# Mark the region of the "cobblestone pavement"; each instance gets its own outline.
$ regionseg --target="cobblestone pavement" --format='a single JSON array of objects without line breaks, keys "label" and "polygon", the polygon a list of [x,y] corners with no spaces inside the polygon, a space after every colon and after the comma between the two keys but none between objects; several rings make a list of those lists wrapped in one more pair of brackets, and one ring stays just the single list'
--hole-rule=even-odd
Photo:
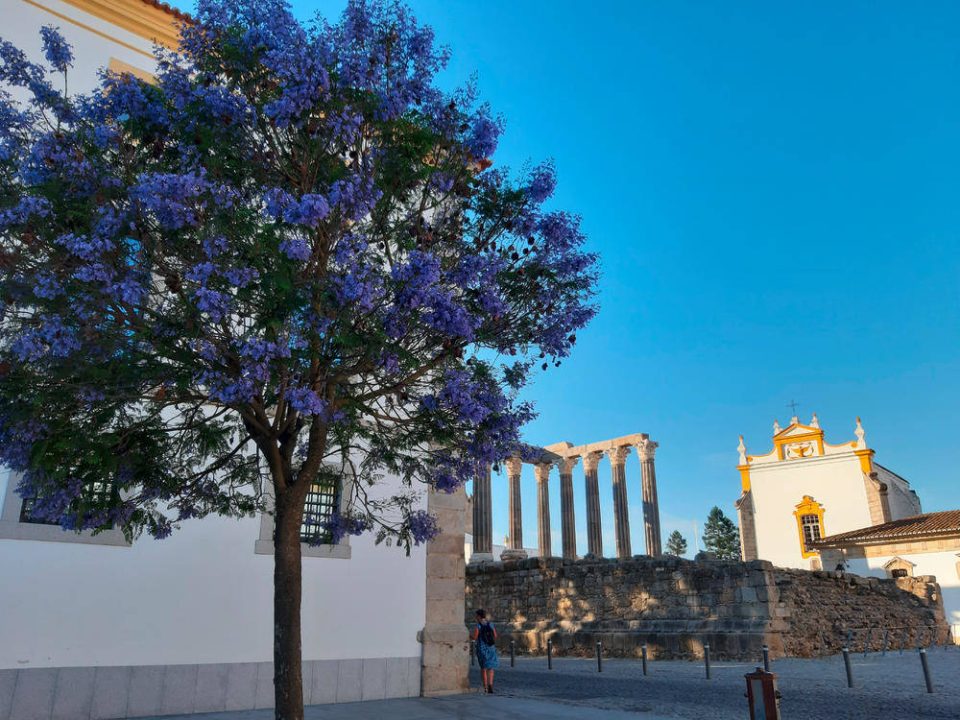
[{"label": "cobblestone pavement", "polygon": [[[602,673],[597,672],[595,659],[554,658],[554,670],[549,672],[545,658],[518,657],[516,667],[510,668],[508,657],[503,657],[496,678],[496,691],[507,696],[536,698],[578,706],[633,712],[644,718],[652,715],[703,720],[744,720],[748,715],[744,674],[755,670],[755,663],[712,662],[712,680],[706,680],[702,662],[650,661],[648,677],[642,677],[640,660],[605,659]],[[848,690],[842,656],[814,659],[786,659],[773,661],[770,669],[778,675],[783,720],[838,720],[891,719],[902,720],[960,720],[960,647],[930,649],[927,654],[936,693],[927,694],[917,651],[851,656],[855,687]],[[479,672],[471,667],[471,682],[479,684]]]}]

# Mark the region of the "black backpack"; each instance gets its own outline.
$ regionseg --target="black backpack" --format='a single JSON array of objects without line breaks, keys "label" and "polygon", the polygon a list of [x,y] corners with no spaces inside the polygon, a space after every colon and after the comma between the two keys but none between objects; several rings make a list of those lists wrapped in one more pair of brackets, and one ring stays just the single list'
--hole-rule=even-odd
[{"label": "black backpack", "polygon": [[479,634],[480,639],[485,645],[494,646],[496,641],[496,636],[493,627],[488,623],[480,625]]}]

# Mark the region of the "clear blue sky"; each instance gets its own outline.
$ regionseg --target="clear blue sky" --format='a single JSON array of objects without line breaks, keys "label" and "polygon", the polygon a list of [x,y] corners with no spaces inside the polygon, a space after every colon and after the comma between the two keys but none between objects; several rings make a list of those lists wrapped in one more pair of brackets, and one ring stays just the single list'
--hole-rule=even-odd
[{"label": "clear blue sky", "polygon": [[[507,132],[494,159],[517,168],[527,159],[555,158],[561,180],[555,205],[581,213],[591,246],[602,255],[601,314],[580,337],[574,357],[538,380],[530,393],[541,411],[526,440],[543,445],[565,439],[577,444],[643,431],[660,442],[657,465],[665,533],[678,526],[693,544],[689,526],[717,503],[730,515],[739,492],[736,445],[741,432],[751,453],[769,451],[772,420],[789,421],[788,401],[797,400],[802,421],[816,410],[830,442],[852,440],[855,417],[860,414],[878,461],[909,479],[929,511],[960,507],[957,413],[960,402],[960,94],[960,5],[953,3],[737,3],[412,0],[413,9],[455,53],[443,83],[453,86],[477,72],[483,96],[507,118]],[[627,466],[634,552],[643,552],[638,462],[634,454]],[[536,545],[535,487],[531,474],[524,480],[524,540]],[[613,551],[609,468],[600,464],[607,554]],[[298,15],[339,14],[343,0],[296,0]],[[495,537],[499,543],[507,529],[505,481],[495,482]],[[552,476],[554,548],[559,549],[559,491]],[[574,473],[579,527],[584,528],[581,466]]]}]

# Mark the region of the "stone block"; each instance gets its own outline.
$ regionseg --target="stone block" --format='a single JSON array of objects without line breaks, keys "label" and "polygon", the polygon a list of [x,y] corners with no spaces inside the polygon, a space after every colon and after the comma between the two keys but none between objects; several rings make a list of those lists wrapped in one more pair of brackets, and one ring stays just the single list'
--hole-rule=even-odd
[{"label": "stone block", "polygon": [[[52,720],[73,720],[89,718],[94,693],[95,667],[78,667],[76,668],[61,668],[59,671],[51,716]],[[0,718],[4,717],[0,709]]]},{"label": "stone block", "polygon": [[127,714],[131,717],[158,715],[162,713],[162,698],[165,670],[165,666],[159,665],[139,666],[131,668],[127,708]]},{"label": "stone block", "polygon": [[12,704],[14,691],[19,670],[14,669],[0,669],[0,720],[7,720],[9,716]]},{"label": "stone block", "polygon": [[434,553],[445,554],[453,556],[462,556],[463,550],[463,534],[442,534],[428,542],[428,552],[432,554]]},{"label": "stone block", "polygon": [[408,671],[410,663],[408,658],[387,658],[385,665],[386,674],[385,691],[385,698],[395,698],[406,697],[409,695],[408,684]]},{"label": "stone block", "polygon": [[462,579],[450,578],[431,578],[427,584],[426,595],[426,600],[457,601],[463,602],[464,598],[464,585]]},{"label": "stone block", "polygon": [[312,699],[312,704],[331,704],[337,702],[337,693],[339,670],[339,660],[319,660],[313,662]]},{"label": "stone block", "polygon": [[386,694],[386,659],[382,658],[363,659],[362,675],[361,700],[381,700],[385,698]]},{"label": "stone block", "polygon": [[439,578],[452,578],[458,580],[462,589],[465,575],[465,563],[463,558],[455,556],[442,554],[438,555],[431,554],[427,557],[426,566],[427,575],[433,580]]},{"label": "stone block", "polygon": [[446,600],[428,599],[426,603],[426,619],[429,624],[443,625],[445,626],[462,623],[464,618],[464,604],[451,602]]},{"label": "stone block", "polygon": [[164,677],[161,704],[161,714],[185,714],[193,712],[197,686],[198,671],[199,665],[167,665]]},{"label": "stone block", "polygon": [[257,686],[258,663],[249,662],[245,663],[232,663],[228,665],[226,693],[225,697],[224,710],[247,710],[255,707]]},{"label": "stone block", "polygon": [[54,668],[31,668],[20,670],[13,695],[13,699],[10,715],[10,720],[49,720],[52,710],[58,670]]},{"label": "stone block", "polygon": [[193,712],[198,713],[223,711],[226,707],[226,701],[229,673],[229,666],[225,664],[205,664],[198,667],[196,690]]},{"label": "stone block", "polygon": [[465,692],[469,689],[468,668],[456,666],[443,666],[441,667],[428,667],[424,669],[423,686],[423,695],[429,697],[460,693]]},{"label": "stone block", "polygon": [[363,663],[360,659],[339,661],[338,682],[336,696],[336,702],[354,702],[362,699]]},{"label": "stone block", "polygon": [[257,664],[256,688],[254,705],[255,709],[272,708],[275,706],[274,674],[272,662],[261,662]]},{"label": "stone block", "polygon": [[105,720],[126,717],[129,686],[131,671],[130,667],[97,667],[95,671],[94,690],[94,695],[91,707],[91,720]]}]

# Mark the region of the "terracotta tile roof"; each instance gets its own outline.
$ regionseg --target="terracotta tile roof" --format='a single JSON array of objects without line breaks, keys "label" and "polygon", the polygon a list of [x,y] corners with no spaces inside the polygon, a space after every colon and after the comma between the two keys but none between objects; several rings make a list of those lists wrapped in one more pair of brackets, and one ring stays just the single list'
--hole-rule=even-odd
[{"label": "terracotta tile roof", "polygon": [[960,535],[960,510],[952,510],[918,515],[825,537],[813,543],[814,546],[827,547],[842,545],[904,539],[920,536],[945,536]]},{"label": "terracotta tile roof", "polygon": [[159,0],[141,0],[143,3],[156,8],[171,15],[180,20],[188,21],[192,21],[192,17],[187,13],[179,10]]}]

